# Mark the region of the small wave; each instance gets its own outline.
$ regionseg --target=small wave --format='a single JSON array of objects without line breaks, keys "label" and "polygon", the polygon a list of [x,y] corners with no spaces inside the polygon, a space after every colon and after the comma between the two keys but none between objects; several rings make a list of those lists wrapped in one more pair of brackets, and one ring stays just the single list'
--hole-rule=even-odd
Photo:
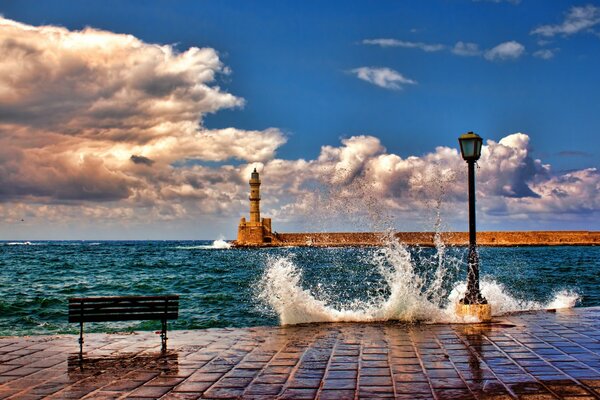
[{"label": "small wave", "polygon": [[190,250],[201,249],[207,250],[214,249],[228,249],[232,247],[231,243],[224,241],[226,240],[220,239],[216,239],[212,244],[208,245],[185,246],[176,246],[176,249]]},{"label": "small wave", "polygon": [[212,248],[219,249],[227,249],[231,248],[231,243],[224,241],[226,240],[220,239],[216,239],[212,244]]},{"label": "small wave", "polygon": [[22,245],[33,245],[33,243],[28,241],[24,241],[26,242],[8,242],[5,244],[11,246]]}]

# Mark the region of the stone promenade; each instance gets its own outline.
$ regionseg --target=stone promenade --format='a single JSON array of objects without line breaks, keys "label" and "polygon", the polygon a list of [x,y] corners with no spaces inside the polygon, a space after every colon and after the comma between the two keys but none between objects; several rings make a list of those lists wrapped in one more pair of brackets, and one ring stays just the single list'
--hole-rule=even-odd
[{"label": "stone promenade", "polygon": [[544,311],[506,316],[489,325],[411,325],[395,323],[355,324],[324,324],[288,327],[267,327],[240,329],[221,329],[170,332],[169,352],[160,357],[158,335],[150,332],[131,334],[90,334],[86,336],[84,363],[79,363],[77,336],[0,337],[0,398],[31,399],[45,398],[60,399],[82,398],[99,399],[137,398],[190,399],[204,398],[293,399],[359,399],[366,398],[437,399],[600,399],[600,308],[583,308],[553,312]]}]

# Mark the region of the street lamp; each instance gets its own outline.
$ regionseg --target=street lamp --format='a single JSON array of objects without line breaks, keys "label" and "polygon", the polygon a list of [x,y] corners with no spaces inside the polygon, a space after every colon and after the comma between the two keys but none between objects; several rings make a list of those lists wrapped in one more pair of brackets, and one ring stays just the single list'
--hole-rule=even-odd
[{"label": "street lamp", "polygon": [[469,246],[468,261],[467,290],[464,298],[460,300],[457,309],[457,313],[462,316],[469,316],[476,317],[482,321],[489,321],[491,318],[491,308],[487,301],[481,294],[479,284],[479,259],[476,244],[476,223],[475,200],[475,162],[480,158],[483,139],[473,132],[469,132],[458,137],[462,156],[468,165],[468,186],[469,208]]}]

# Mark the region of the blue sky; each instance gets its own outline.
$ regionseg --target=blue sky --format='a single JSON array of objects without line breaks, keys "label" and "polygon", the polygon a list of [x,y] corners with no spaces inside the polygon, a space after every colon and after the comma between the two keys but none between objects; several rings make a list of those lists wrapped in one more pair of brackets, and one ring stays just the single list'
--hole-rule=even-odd
[{"label": "blue sky", "polygon": [[[287,142],[276,146],[276,158],[287,160],[316,160],[325,146],[339,147],[342,140],[361,135],[375,136],[390,155],[424,157],[438,146],[457,147],[457,136],[470,129],[495,142],[518,131],[528,135],[527,154],[532,159],[541,159],[554,175],[600,167],[600,10],[598,2],[524,0],[520,1],[430,1],[259,1],[98,2],[50,1],[0,1],[0,13],[7,19],[34,26],[53,25],[76,31],[89,27],[99,30],[132,35],[144,43],[167,44],[182,52],[194,47],[213,48],[230,73],[218,73],[212,85],[245,101],[243,106],[228,106],[201,113],[202,127],[212,131],[230,127],[246,131],[279,130]],[[267,159],[184,157],[183,164],[217,168],[228,165],[240,168],[248,162],[267,163]],[[568,228],[599,227],[588,223],[588,215],[570,221]],[[532,223],[489,224],[489,228],[531,228]],[[384,72],[382,87],[367,80],[374,71]],[[457,54],[457,42],[469,43],[471,55]],[[214,227],[238,214],[232,216],[217,212]],[[597,195],[593,195],[587,211],[596,216]],[[186,236],[209,235],[186,225]],[[288,192],[278,204],[269,204],[275,214],[289,196]],[[365,68],[366,79],[359,79],[359,68]],[[513,43],[505,49],[491,50],[504,43]],[[571,18],[578,9],[586,15]],[[561,224],[549,221],[543,229]],[[382,46],[378,39],[387,39],[389,46]],[[224,229],[226,236],[234,235],[234,230]],[[293,222],[289,222],[289,229],[301,227]],[[23,230],[25,236],[35,228],[31,227]],[[89,237],[87,229],[78,233]]]}]

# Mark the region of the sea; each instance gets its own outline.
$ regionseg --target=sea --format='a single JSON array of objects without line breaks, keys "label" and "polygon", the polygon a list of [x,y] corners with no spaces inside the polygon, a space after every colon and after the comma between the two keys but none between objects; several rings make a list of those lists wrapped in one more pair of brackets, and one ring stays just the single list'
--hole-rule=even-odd
[{"label": "sea", "polygon": [[[357,321],[403,321],[407,323],[433,323],[464,322],[454,314],[454,306],[465,290],[466,267],[466,248],[446,247],[442,242],[434,248],[409,247],[395,242],[383,247],[310,248],[296,247],[251,249],[233,248],[224,240],[208,241],[62,241],[0,242],[0,336],[78,333],[78,326],[67,322],[67,298],[92,296],[177,294],[181,297],[179,319],[169,322],[169,329],[193,329],[285,325],[307,323]],[[491,305],[494,315],[526,310],[600,306],[600,247],[559,247],[479,248],[482,293]],[[87,323],[86,332],[121,332],[159,329],[159,323],[151,321]]]}]

